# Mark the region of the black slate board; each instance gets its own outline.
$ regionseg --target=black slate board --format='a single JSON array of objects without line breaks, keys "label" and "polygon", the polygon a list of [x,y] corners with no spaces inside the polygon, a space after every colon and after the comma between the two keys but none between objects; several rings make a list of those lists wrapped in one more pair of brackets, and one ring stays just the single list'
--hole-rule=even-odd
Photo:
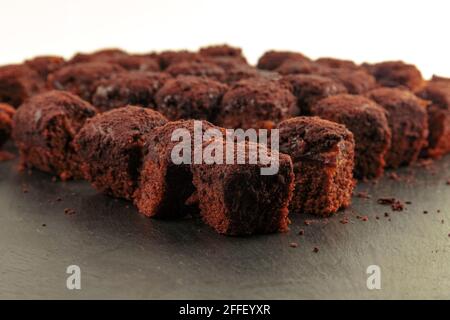
[{"label": "black slate board", "polygon": [[[450,186],[445,183],[450,177],[450,156],[434,163],[428,168],[421,167],[407,168],[397,171],[401,179],[397,181],[384,177],[377,184],[359,183],[356,191],[368,191],[371,199],[355,198],[352,207],[329,219],[316,219],[310,216],[293,215],[290,233],[242,238],[225,237],[215,233],[196,219],[173,221],[152,220],[141,216],[127,201],[115,200],[96,193],[86,182],[53,182],[50,176],[35,171],[32,175],[16,172],[17,160],[0,163],[0,298],[74,298],[217,299],[303,299],[334,298],[338,299],[421,298],[450,298]],[[81,290],[67,290],[66,285],[66,267],[73,264],[81,267]],[[368,290],[366,286],[366,267],[376,264],[381,268],[381,290]],[[392,212],[390,207],[377,204],[377,197],[393,196],[404,201],[412,201],[403,212]],[[64,214],[65,207],[75,210],[75,214]],[[356,215],[368,216],[368,221],[357,220]],[[350,223],[342,224],[343,217],[349,217]],[[307,227],[304,219],[314,219]],[[297,248],[290,247],[291,242],[299,243]],[[300,229],[304,229],[304,236],[297,235]],[[319,247],[319,252],[313,253],[313,247]]]}]

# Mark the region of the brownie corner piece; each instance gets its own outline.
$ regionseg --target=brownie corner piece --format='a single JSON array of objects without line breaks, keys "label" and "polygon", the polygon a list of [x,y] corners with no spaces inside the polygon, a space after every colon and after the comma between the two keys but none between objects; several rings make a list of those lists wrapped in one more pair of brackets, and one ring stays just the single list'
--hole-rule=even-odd
[{"label": "brownie corner piece", "polygon": [[291,156],[294,168],[295,182],[294,194],[290,206],[291,211],[297,213],[305,213],[323,216],[329,216],[337,211],[350,205],[352,193],[356,182],[353,177],[354,159],[354,141],[353,134],[343,125],[316,117],[295,117],[282,122],[278,125],[280,137],[280,151]]},{"label": "brownie corner piece", "polygon": [[84,163],[82,169],[85,179],[89,181],[96,190],[116,197],[130,200],[137,187],[140,168],[144,151],[144,145],[143,136],[157,127],[165,124],[167,120],[163,115],[151,109],[134,106],[128,106],[108,111],[97,115],[88,121],[76,135],[74,143],[80,157]]},{"label": "brownie corner piece", "polygon": [[87,119],[93,117],[96,113],[96,109],[87,102],[69,92],[49,91],[34,96],[21,105],[17,110],[13,119],[13,138],[19,150],[21,163],[24,167],[35,168],[48,173],[59,175],[62,180],[73,178],[81,178],[80,161],[73,145],[73,138],[83,125]]},{"label": "brownie corner piece", "polygon": [[391,130],[388,123],[387,116],[387,111],[370,99],[359,95],[341,94],[322,99],[312,106],[311,111],[312,114],[321,118],[343,124],[353,133],[355,141],[355,167],[354,174],[357,179],[368,179],[380,177],[384,173],[384,169],[386,164],[385,157],[391,145]]},{"label": "brownie corner piece", "polygon": [[[219,233],[226,235],[239,236],[287,231],[289,222],[288,215],[288,204],[292,196],[294,181],[292,162],[289,156],[272,150],[272,156],[278,156],[278,171],[267,175],[261,174],[261,169],[264,165],[259,162],[255,163],[235,164],[192,164],[193,181],[197,195],[201,214],[203,221]],[[237,142],[234,151],[238,150],[238,145],[245,142]]]}]

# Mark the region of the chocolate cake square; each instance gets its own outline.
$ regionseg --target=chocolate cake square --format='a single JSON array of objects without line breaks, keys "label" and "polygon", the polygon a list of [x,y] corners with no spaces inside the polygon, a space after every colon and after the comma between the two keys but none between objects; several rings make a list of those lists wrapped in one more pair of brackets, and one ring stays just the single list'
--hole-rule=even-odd
[{"label": "chocolate cake square", "polygon": [[25,65],[12,65],[0,66],[0,102],[9,104],[16,108],[20,106],[24,101],[33,95],[39,93],[44,87],[44,83],[38,73],[34,70]]},{"label": "chocolate cake square", "polygon": [[[192,164],[193,180],[197,195],[202,219],[219,233],[224,235],[241,236],[255,234],[261,234],[287,231],[289,222],[288,217],[288,204],[291,198],[294,185],[294,179],[292,163],[290,157],[274,150],[270,151],[272,157],[278,156],[278,170],[275,174],[267,175],[261,175],[261,168],[265,166],[258,160],[250,164],[248,150],[251,142],[235,142],[233,150],[235,158],[241,143],[246,151],[246,164],[226,164]],[[264,147],[260,145],[253,145],[257,148]]]},{"label": "chocolate cake square", "polygon": [[422,149],[427,145],[428,129],[427,103],[423,100],[415,96],[411,91],[394,88],[385,88],[387,87],[373,90],[367,93],[367,96],[386,109],[387,113],[387,117],[392,135],[391,147],[385,157],[387,167],[393,168],[397,168],[404,165],[408,165],[416,161]]},{"label": "chocolate cake square", "polygon": [[387,111],[373,101],[363,96],[344,94],[329,97],[321,100],[311,107],[312,114],[328,120],[343,124],[353,133],[355,141],[355,167],[354,174],[356,178],[375,178],[383,175],[385,164],[385,157],[391,144],[391,132],[387,118]]},{"label": "chocolate cake square", "polygon": [[84,124],[87,119],[93,117],[96,113],[95,108],[85,101],[69,92],[49,91],[34,96],[29,99],[18,108],[13,119],[13,129],[12,136],[19,150],[21,165],[26,168],[35,168],[45,172],[57,175],[63,180],[82,177],[80,167],[81,161],[73,146],[73,138]]},{"label": "chocolate cake square", "polygon": [[295,185],[294,194],[289,207],[291,212],[312,214],[322,216],[329,216],[337,211],[350,205],[355,182],[353,178],[354,160],[354,141],[353,134],[343,125],[316,117],[296,117],[284,121],[279,124],[280,144],[280,151],[291,156],[295,177]]},{"label": "chocolate cake square", "polygon": [[74,140],[76,149],[83,162],[82,169],[85,179],[89,181],[96,190],[113,196],[130,200],[136,189],[143,155],[144,141],[143,136],[159,126],[164,125],[167,121],[163,115],[153,110],[135,106],[128,106],[121,108],[115,109],[99,114],[88,121],[78,133]]},{"label": "chocolate cake square", "polygon": [[275,127],[277,123],[286,119],[294,113],[296,109],[296,98],[289,90],[287,86],[282,84],[278,81],[258,77],[242,80],[236,83],[227,91],[223,97],[219,114],[215,122],[219,126],[227,128],[238,128],[247,129],[251,128],[258,129],[271,129]]}]

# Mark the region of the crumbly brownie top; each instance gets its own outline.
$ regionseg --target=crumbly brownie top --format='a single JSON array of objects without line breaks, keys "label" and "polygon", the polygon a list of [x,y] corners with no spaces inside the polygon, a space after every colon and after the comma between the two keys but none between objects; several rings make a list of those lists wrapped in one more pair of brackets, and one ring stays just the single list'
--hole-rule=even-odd
[{"label": "crumbly brownie top", "polygon": [[273,70],[280,66],[284,61],[289,60],[298,60],[303,61],[305,60],[310,61],[310,59],[301,53],[288,51],[277,51],[271,50],[264,53],[259,59],[257,64],[257,68],[269,70]]},{"label": "crumbly brownie top", "polygon": [[201,77],[205,77],[212,78],[216,80],[221,81],[225,79],[225,71],[219,66],[213,63],[208,62],[204,61],[185,61],[176,63],[169,66],[165,71],[173,76],[184,75],[189,75]]},{"label": "crumbly brownie top", "polygon": [[450,82],[444,81],[436,81],[428,82],[425,88],[424,88],[417,94],[422,98],[431,101],[433,104],[438,106],[443,109],[450,109]]}]

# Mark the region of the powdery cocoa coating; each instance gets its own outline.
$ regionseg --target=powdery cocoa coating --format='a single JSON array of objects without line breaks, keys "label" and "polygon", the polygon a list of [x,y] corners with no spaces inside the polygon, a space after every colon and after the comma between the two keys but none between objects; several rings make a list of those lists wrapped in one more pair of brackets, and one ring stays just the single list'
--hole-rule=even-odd
[{"label": "powdery cocoa coating", "polygon": [[353,94],[363,94],[370,90],[374,89],[377,85],[375,78],[364,70],[357,70],[333,68],[323,68],[320,72],[321,75],[326,76],[335,80],[343,84],[347,88],[348,93]]},{"label": "powdery cocoa coating", "polygon": [[[278,172],[272,175],[261,175],[261,168],[265,166],[259,162],[251,165],[248,161],[249,157],[246,152],[246,164],[202,164],[192,164],[193,178],[202,218],[205,222],[219,233],[227,235],[238,236],[266,233],[283,232],[288,229],[288,204],[292,196],[294,185],[293,165],[289,156],[272,150],[272,156],[278,155],[279,163]],[[235,159],[237,156],[238,144],[234,145]],[[248,152],[249,141],[245,146]],[[224,151],[227,146],[223,145]]]},{"label": "powdery cocoa coating", "polygon": [[295,117],[279,123],[280,137],[280,151],[291,156],[293,162],[295,178],[295,184],[294,195],[290,204],[290,212],[306,213],[324,216],[329,216],[341,208],[345,208],[351,204],[351,196],[356,182],[353,178],[354,158],[354,141],[353,134],[342,125],[315,117]]},{"label": "powdery cocoa coating", "polygon": [[[194,152],[193,148],[194,134],[194,120],[184,120],[179,121],[170,122],[163,126],[159,127],[145,135],[144,140],[145,141],[144,150],[145,155],[139,180],[139,186],[134,195],[134,202],[140,213],[150,217],[167,218],[181,217],[187,214],[190,210],[188,200],[193,194],[195,189],[192,183],[192,174],[190,168],[190,164],[175,164],[172,160],[171,153],[175,146],[182,140],[172,141],[172,134],[178,129],[187,129],[192,139],[190,142],[191,147],[191,160]],[[202,133],[214,126],[208,122],[202,120]]]},{"label": "powdery cocoa coating", "polygon": [[119,73],[110,78],[97,81],[94,85],[95,89],[92,98],[92,103],[102,112],[107,111],[112,109],[129,105],[154,108],[156,106],[155,97],[157,92],[167,80],[171,78],[168,74],[157,72],[151,72],[132,71]]},{"label": "powdery cocoa coating", "polygon": [[180,76],[176,78],[167,80],[155,96],[156,108],[170,120],[191,119],[200,119],[213,121],[216,117],[219,110],[222,97],[228,88],[226,85],[211,79],[189,76]]},{"label": "powdery cocoa coating", "polygon": [[174,63],[169,66],[165,71],[175,77],[181,75],[188,75],[200,77],[205,77],[213,79],[219,81],[223,81],[225,78],[225,71],[219,66],[213,63],[204,61],[184,61],[182,62]]},{"label": "powdery cocoa coating", "polygon": [[356,178],[375,178],[382,175],[385,167],[385,157],[390,146],[391,138],[391,131],[389,127],[386,112],[383,108],[370,99],[360,96],[354,95],[342,94],[340,95],[332,96],[321,100],[311,108],[311,113],[322,118],[343,124],[353,133],[355,141],[355,167],[354,174]]},{"label": "powdery cocoa coating", "polygon": [[223,97],[220,111],[215,123],[223,127],[230,128],[241,128],[246,129],[250,128],[259,129],[263,128],[268,129],[274,128],[277,123],[288,118],[296,110],[296,100],[292,93],[283,85],[276,81],[260,77],[241,80],[234,84],[231,88]]},{"label": "powdery cocoa coating", "polygon": [[159,62],[161,70],[164,70],[172,64],[187,61],[203,61],[206,59],[198,53],[185,50],[175,51],[168,50],[155,54],[155,56]]},{"label": "powdery cocoa coating", "polygon": [[310,59],[301,53],[288,51],[277,51],[271,50],[264,53],[259,59],[256,66],[260,69],[270,70],[274,70],[280,66],[283,62],[287,60],[291,60],[310,61]]},{"label": "powdery cocoa coating", "polygon": [[423,86],[424,82],[420,71],[414,65],[405,63],[402,61],[388,61],[374,64],[364,64],[363,66],[375,77],[377,81],[381,86],[392,87],[404,87],[408,88],[413,91],[418,89]]},{"label": "powdery cocoa coating", "polygon": [[154,110],[133,106],[127,106],[100,114],[87,121],[75,138],[75,146],[83,162],[82,170],[85,177],[92,184],[95,189],[115,197],[131,199],[138,183],[139,173],[142,161],[144,141],[143,136],[159,126],[164,125],[167,121],[165,117]]},{"label": "powdery cocoa coating", "polygon": [[22,104],[26,99],[39,92],[43,89],[44,85],[43,81],[37,72],[25,65],[18,65],[8,65],[0,67],[0,102],[9,104],[16,108]]},{"label": "powdery cocoa coating", "polygon": [[435,79],[434,81],[428,82],[424,88],[418,92],[418,96],[429,101],[431,103],[427,109],[428,115],[428,125],[429,129],[428,144],[427,148],[423,150],[423,155],[434,158],[438,158],[450,152],[450,82]]},{"label": "powdery cocoa coating", "polygon": [[354,62],[350,60],[339,59],[330,57],[323,57],[316,60],[314,61],[318,64],[329,68],[348,69],[355,70],[362,68],[359,66]]},{"label": "powdery cocoa coating", "polygon": [[45,82],[48,75],[54,72],[64,66],[66,62],[64,58],[59,56],[39,56],[25,61],[26,65],[37,72],[41,77]]},{"label": "powdery cocoa coating", "polygon": [[12,119],[15,113],[15,109],[11,106],[7,104],[1,103],[0,104],[0,148],[3,146],[6,141],[10,138],[12,127]]},{"label": "powdery cocoa coating", "polygon": [[298,111],[295,115],[310,115],[310,107],[321,99],[331,96],[343,93],[347,93],[346,87],[339,82],[329,78],[317,75],[301,74],[283,76],[282,82],[287,83],[290,87],[292,92],[297,99],[297,103]]},{"label": "powdery cocoa coating", "polygon": [[396,168],[404,165],[408,165],[417,160],[421,150],[427,145],[428,127],[428,120],[426,108],[427,104],[426,102],[418,98],[412,93],[408,91],[395,88],[378,88],[367,93],[368,97],[387,110],[387,117],[392,134],[391,147],[385,157],[387,167]]},{"label": "powdery cocoa coating", "polygon": [[296,60],[288,59],[275,69],[274,71],[284,75],[295,74],[311,74],[320,73],[322,67],[318,64],[311,61],[305,60]]},{"label": "powdery cocoa coating", "polygon": [[34,96],[19,107],[13,119],[13,138],[20,152],[21,164],[28,168],[36,168],[42,171],[58,175],[63,180],[82,177],[80,169],[80,160],[73,146],[73,139],[88,118],[93,117],[96,113],[96,109],[87,102],[68,92],[54,91],[49,91]]},{"label": "powdery cocoa coating", "polygon": [[59,90],[68,91],[79,96],[87,101],[91,101],[95,83],[102,79],[106,79],[120,72],[126,71],[121,66],[104,62],[87,62],[85,63],[81,63],[68,65],[56,71],[48,76],[48,83],[49,87]]},{"label": "powdery cocoa coating", "polygon": [[105,48],[107,49],[103,49],[90,53],[78,53],[72,57],[69,61],[69,63],[79,63],[99,61],[114,58],[126,56],[128,55],[128,53],[121,49],[115,48]]}]

